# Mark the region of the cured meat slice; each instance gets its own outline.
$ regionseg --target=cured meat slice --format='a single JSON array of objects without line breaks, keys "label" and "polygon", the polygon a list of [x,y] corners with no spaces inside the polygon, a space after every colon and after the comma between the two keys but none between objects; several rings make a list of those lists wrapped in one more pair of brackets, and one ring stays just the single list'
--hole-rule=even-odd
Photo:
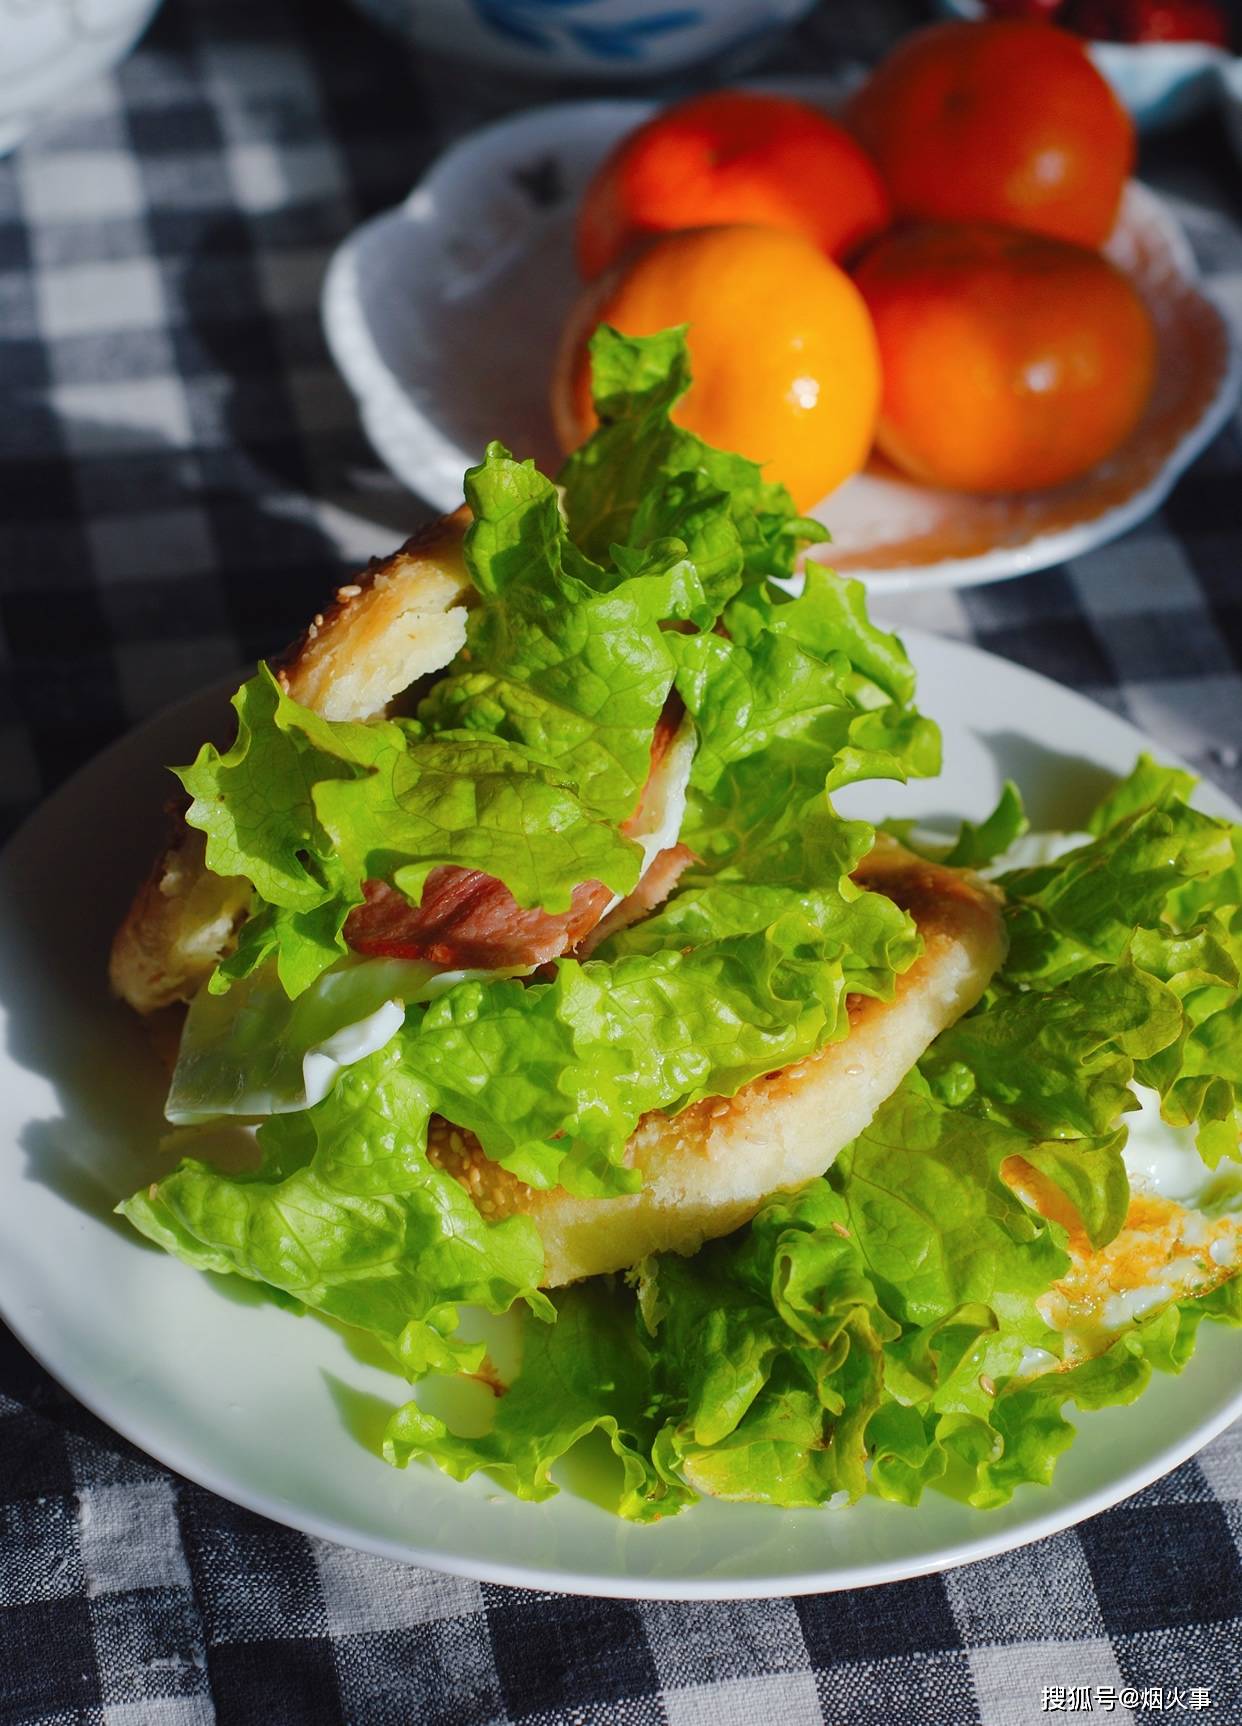
[{"label": "cured meat slice", "polygon": [[[499,969],[536,967],[575,949],[598,927],[615,899],[607,885],[591,879],[575,888],[568,911],[559,914],[520,906],[503,882],[484,872],[445,865],[430,872],[417,907],[391,885],[373,880],[364,884],[365,901],[348,916],[343,934],[352,950],[366,955],[417,960],[451,969]],[[622,833],[641,835],[658,782],[658,774],[685,714],[679,699],[670,696],[654,732],[649,775],[637,807],[622,825]],[[633,892],[609,914],[615,916],[630,907],[620,927],[644,913],[635,907],[644,900],[647,910],[666,896],[689,860],[665,861],[684,849],[674,844],[656,854]]]},{"label": "cured meat slice", "polygon": [[569,912],[558,914],[519,906],[503,883],[484,872],[442,866],[429,873],[420,904],[414,907],[396,888],[377,880],[364,883],[365,903],[350,913],[345,925],[345,940],[354,951],[367,955],[419,960],[450,969],[498,969],[539,965],[568,951],[596,926],[614,895],[606,885],[591,880],[574,889]]}]

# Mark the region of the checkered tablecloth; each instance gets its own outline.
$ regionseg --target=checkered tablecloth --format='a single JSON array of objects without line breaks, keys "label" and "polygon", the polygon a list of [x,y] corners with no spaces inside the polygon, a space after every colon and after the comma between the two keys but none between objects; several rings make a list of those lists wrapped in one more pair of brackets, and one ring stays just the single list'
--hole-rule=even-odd
[{"label": "checkered tablecloth", "polygon": [[[379,473],[325,352],[316,308],[327,253],[356,220],[399,199],[443,142],[520,98],[512,86],[412,64],[335,0],[168,0],[153,30],[118,76],[80,93],[64,116],[0,166],[0,802],[6,826],[91,753],[143,715],[285,640],[351,562],[391,547],[424,513]],[[158,1468],[73,1403],[0,1328],[0,1723],[128,1726],[479,1725],[490,1722],[782,1726],[821,1721],[897,1726],[1015,1726],[1065,1713],[1143,1722],[1159,1711],[1242,1724],[1242,1431],[1230,1432],[1162,1483],[1075,1531],[964,1570],[857,1594],[731,1605],[628,1604],[504,1590],[371,1559],[275,1527]],[[1235,425],[1198,461],[1161,514],[1117,544],[1029,581],[903,599],[889,615],[977,641],[1095,696],[1242,794],[1242,445]],[[1214,120],[1153,149],[1145,169],[1171,198],[1216,289],[1242,318],[1242,177]],[[828,0],[775,64],[809,70],[876,56],[915,10],[894,0]]]}]

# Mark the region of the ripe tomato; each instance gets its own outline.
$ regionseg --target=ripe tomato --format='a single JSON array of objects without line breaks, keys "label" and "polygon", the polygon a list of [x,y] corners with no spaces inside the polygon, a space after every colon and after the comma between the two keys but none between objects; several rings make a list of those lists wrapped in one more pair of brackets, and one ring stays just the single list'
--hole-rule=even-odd
[{"label": "ripe tomato", "polygon": [[1004,222],[1088,245],[1100,245],[1112,227],[1134,155],[1133,127],[1128,116],[1076,37],[1049,25],[1017,21],[939,24],[908,36],[853,97],[846,120],[882,170],[897,215],[918,219]]},{"label": "ripe tomato", "polygon": [[888,225],[888,197],[877,170],[849,132],[810,106],[777,96],[725,91],[689,100],[664,111],[624,139],[597,172],[581,203],[577,231],[578,262],[584,279],[594,279],[636,241],[660,232],[717,225],[761,224],[801,231],[829,256],[839,259]]},{"label": "ripe tomato", "polygon": [[979,224],[930,224],[902,229],[878,242],[863,258],[855,278],[873,316],[881,354],[883,393],[876,437],[879,449],[908,474],[930,483],[973,492],[1020,492],[1053,486],[1077,477],[1110,453],[1134,429],[1151,391],[1157,349],[1151,319],[1130,281],[1095,251],[1010,228]]}]

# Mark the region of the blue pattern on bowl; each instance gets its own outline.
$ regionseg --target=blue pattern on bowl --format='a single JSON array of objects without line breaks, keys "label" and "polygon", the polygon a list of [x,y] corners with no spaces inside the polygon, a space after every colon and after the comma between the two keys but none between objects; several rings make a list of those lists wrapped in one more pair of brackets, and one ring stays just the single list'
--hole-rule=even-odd
[{"label": "blue pattern on bowl", "polygon": [[476,15],[488,27],[514,41],[530,47],[554,50],[565,41],[599,60],[642,60],[651,40],[700,24],[704,15],[699,9],[682,7],[616,22],[595,22],[565,14],[576,13],[598,4],[598,0],[472,0]]},{"label": "blue pattern on bowl", "polygon": [[453,58],[541,76],[574,75],[618,81],[646,81],[730,53],[794,23],[810,11],[817,0],[351,0],[357,8],[421,48]]}]

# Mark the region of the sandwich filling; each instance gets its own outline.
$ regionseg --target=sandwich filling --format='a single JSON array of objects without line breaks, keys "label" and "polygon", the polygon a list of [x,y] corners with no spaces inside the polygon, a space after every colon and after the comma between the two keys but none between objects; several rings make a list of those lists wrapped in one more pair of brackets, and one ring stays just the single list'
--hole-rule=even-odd
[{"label": "sandwich filling", "polygon": [[191,1125],[225,1115],[257,1117],[309,1108],[326,1096],[340,1070],[383,1048],[403,1025],[408,1003],[432,1000],[463,981],[530,976],[540,965],[572,948],[585,955],[602,939],[646,914],[667,897],[694,855],[678,842],[694,748],[694,729],[683,715],[668,726],[661,717],[649,775],[637,809],[621,828],[640,845],[643,861],[639,882],[624,899],[593,882],[574,889],[570,911],[559,916],[519,907],[501,881],[480,872],[448,868],[432,871],[418,906],[381,881],[363,883],[364,903],[349,914],[344,932],[350,951],[295,997],[289,997],[270,964],[242,979],[222,995],[203,988],[190,1002],[165,1111],[173,1125]]}]

